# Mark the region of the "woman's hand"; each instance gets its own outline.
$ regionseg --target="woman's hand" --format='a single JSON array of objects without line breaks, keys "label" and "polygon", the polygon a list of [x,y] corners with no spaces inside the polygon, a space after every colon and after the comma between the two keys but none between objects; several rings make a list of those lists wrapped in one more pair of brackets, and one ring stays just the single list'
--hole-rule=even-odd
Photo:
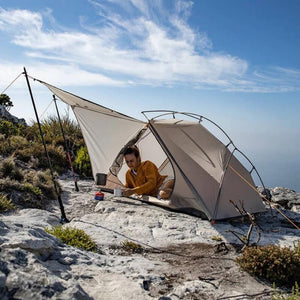
[{"label": "woman's hand", "polygon": [[126,197],[128,197],[132,195],[133,193],[134,195],[134,193],[133,189],[127,188],[123,189],[122,190],[122,195]]}]

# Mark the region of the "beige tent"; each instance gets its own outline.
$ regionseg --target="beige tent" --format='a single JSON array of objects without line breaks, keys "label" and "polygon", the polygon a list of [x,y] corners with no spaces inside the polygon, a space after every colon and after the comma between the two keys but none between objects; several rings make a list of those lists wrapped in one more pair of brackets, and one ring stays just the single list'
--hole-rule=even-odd
[{"label": "beige tent", "polygon": [[[255,186],[250,172],[236,159],[233,153],[238,150],[230,139],[227,147],[201,124],[203,119],[215,124],[206,118],[193,114],[169,112],[159,113],[160,115],[145,122],[127,116],[76,96],[46,83],[42,82],[60,99],[71,106],[80,126],[89,152],[94,178],[98,172],[108,174],[107,186],[112,188],[124,182],[127,167],[123,162],[122,151],[129,145],[136,144],[139,148],[143,160],[150,160],[158,166],[161,174],[168,175],[176,180],[174,189],[168,201],[160,201],[153,197],[146,198],[151,202],[166,206],[180,211],[184,211],[204,216],[211,220],[230,218],[241,215],[230,201],[232,201],[240,207],[242,202],[246,212],[256,213],[264,210],[264,206],[258,194],[250,185]],[[234,150],[229,151],[229,144]],[[143,114],[147,117],[147,112]]]}]

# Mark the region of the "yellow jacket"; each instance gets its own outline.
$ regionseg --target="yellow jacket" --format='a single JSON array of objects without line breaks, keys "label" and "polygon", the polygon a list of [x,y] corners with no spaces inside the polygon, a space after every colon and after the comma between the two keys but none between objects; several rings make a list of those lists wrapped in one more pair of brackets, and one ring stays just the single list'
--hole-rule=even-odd
[{"label": "yellow jacket", "polygon": [[136,194],[143,195],[143,194],[157,197],[158,190],[167,176],[168,175],[160,175],[157,168],[155,164],[150,161],[146,161],[141,163],[137,169],[137,174],[136,176],[130,168],[126,174],[126,182],[125,186],[128,188],[132,188]]}]

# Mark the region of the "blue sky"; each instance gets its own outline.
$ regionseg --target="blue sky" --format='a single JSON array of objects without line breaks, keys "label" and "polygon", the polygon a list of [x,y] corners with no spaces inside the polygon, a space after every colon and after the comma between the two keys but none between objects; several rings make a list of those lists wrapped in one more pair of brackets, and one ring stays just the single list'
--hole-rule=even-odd
[{"label": "blue sky", "polygon": [[[245,1],[241,0],[180,1],[168,0],[92,0],[62,1],[34,0],[30,1],[18,0],[0,1],[0,93],[25,67],[30,75],[95,102],[141,119],[143,110],[167,109],[197,113],[212,119],[225,129],[239,148],[253,161],[267,186],[283,186],[300,191],[300,126],[299,122],[300,104],[300,1],[254,0]],[[20,77],[6,92],[14,103],[12,113],[27,120],[33,119],[34,115],[24,78]],[[32,82],[33,90],[40,113],[44,112],[53,96],[42,85]],[[52,105],[47,113],[53,112]]]}]

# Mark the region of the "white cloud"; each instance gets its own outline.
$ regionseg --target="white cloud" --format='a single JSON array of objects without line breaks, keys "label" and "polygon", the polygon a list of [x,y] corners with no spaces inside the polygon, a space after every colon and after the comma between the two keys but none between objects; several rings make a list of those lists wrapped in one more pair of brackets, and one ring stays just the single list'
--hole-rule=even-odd
[{"label": "white cloud", "polygon": [[41,14],[33,12],[26,10],[8,10],[2,9],[0,6],[0,29],[3,30],[10,30],[10,29],[15,31],[17,29],[22,32],[26,32],[28,30],[40,30],[43,22]]},{"label": "white cloud", "polygon": [[[193,5],[192,1],[178,1],[170,12],[163,8],[163,1],[150,2],[143,0],[111,0],[98,2],[94,0],[89,0],[97,11],[102,25],[98,27],[94,26],[83,25],[82,31],[68,30],[55,30],[51,28],[45,28],[44,18],[49,18],[53,25],[55,21],[49,9],[44,14],[25,10],[8,10],[0,9],[0,30],[8,33],[11,37],[11,41],[16,45],[24,49],[24,53],[31,60],[36,61],[36,65],[55,72],[56,77],[69,84],[68,77],[75,76],[75,72],[82,74],[77,78],[80,84],[104,84],[121,85],[131,82],[138,84],[158,85],[169,84],[187,84],[200,88],[218,88],[228,90],[251,91],[264,89],[260,83],[262,74],[249,74],[249,67],[246,61],[228,54],[218,53],[213,51],[212,43],[205,33],[196,32],[186,23]],[[278,84],[274,84],[274,70],[270,77],[263,80],[272,84],[271,90],[274,91],[274,85],[279,88]],[[291,77],[296,77],[287,71],[277,70]],[[121,9],[126,10],[127,14],[121,14]]]},{"label": "white cloud", "polygon": [[[36,64],[29,63],[29,64],[25,66],[29,75],[33,77],[52,84],[60,86],[86,86],[101,85],[120,86],[124,86],[129,83],[112,79],[108,77],[101,74],[85,71],[79,68],[75,65],[49,64],[40,63]],[[17,75],[22,74],[24,66],[20,64],[14,64],[6,62],[0,61],[0,81],[2,86],[0,87],[1,91],[5,89],[10,83],[10,81],[17,77]],[[19,79],[14,85],[16,87],[24,87],[25,80],[23,81]]]}]

